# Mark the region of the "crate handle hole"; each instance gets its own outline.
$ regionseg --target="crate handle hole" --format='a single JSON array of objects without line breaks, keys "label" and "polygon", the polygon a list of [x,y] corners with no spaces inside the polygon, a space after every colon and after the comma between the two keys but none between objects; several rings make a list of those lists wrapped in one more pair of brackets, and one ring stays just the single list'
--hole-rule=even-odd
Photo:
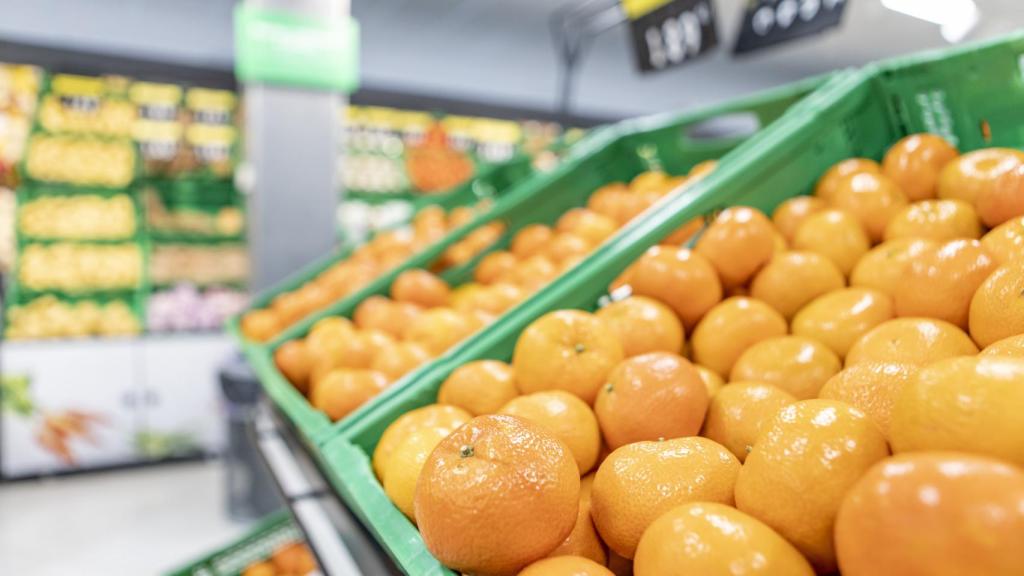
[{"label": "crate handle hole", "polygon": [[699,142],[703,141],[726,140],[749,137],[758,131],[761,127],[761,121],[754,112],[737,112],[713,117],[684,127],[684,136],[686,140]]}]

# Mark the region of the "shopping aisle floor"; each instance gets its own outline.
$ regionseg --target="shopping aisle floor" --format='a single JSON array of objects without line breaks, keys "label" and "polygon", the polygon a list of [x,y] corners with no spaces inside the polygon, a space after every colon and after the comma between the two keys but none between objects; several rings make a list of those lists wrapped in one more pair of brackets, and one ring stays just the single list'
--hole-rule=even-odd
[{"label": "shopping aisle floor", "polygon": [[225,514],[224,470],[219,461],[211,461],[0,485],[0,575],[67,576],[72,574],[157,575],[231,542],[245,532],[245,525],[230,521]]}]

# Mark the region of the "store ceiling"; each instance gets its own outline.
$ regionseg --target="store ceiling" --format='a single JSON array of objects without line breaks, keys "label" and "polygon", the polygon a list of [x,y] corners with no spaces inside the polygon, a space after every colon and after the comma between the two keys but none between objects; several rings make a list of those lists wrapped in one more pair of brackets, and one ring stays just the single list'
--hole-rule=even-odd
[{"label": "store ceiling", "polygon": [[[729,53],[738,31],[745,0],[716,0],[721,47],[711,56],[681,68],[644,77],[635,72],[627,28],[621,25],[596,39],[583,64],[578,84],[576,108],[597,113],[641,113],[697,104],[844,67],[862,65],[873,60],[947,44],[936,25],[890,11],[877,0],[850,0],[842,27],[814,37],[736,59]],[[399,84],[415,76],[436,90],[456,89],[464,93],[487,93],[512,100],[542,95],[536,104],[552,106],[557,90],[557,69],[549,19],[556,10],[586,3],[577,0],[354,0],[353,9],[365,32],[364,54],[369,62],[384,61],[387,65],[364,70],[368,78],[387,84]],[[1024,7],[1019,0],[976,0],[983,18],[968,39],[987,37],[1008,32],[1024,25]],[[444,67],[432,69],[437,81],[430,77],[432,66],[425,66],[420,53],[433,52],[422,56]],[[398,47],[420,46],[415,56]],[[498,74],[517,79],[513,83],[499,78]],[[447,63],[437,63],[434,56],[443,55]],[[593,0],[607,5],[610,0]]]},{"label": "store ceiling", "polygon": [[[353,13],[362,25],[362,74],[364,86],[552,110],[557,100],[558,66],[550,30],[550,16],[561,7],[581,5],[586,0],[351,0]],[[851,0],[841,29],[734,60],[730,53],[745,0],[715,0],[722,46],[715,53],[683,67],[652,75],[636,73],[627,28],[620,25],[595,40],[579,72],[575,110],[597,116],[621,116],[695,106],[842,67],[857,66],[888,56],[947,45],[936,26],[885,9],[879,0]],[[12,40],[198,65],[230,66],[232,57],[231,14],[236,0],[31,0],[0,0],[0,39]],[[983,18],[968,39],[994,36],[1024,26],[1024,0],[976,0]],[[932,5],[951,0],[917,0]]]}]

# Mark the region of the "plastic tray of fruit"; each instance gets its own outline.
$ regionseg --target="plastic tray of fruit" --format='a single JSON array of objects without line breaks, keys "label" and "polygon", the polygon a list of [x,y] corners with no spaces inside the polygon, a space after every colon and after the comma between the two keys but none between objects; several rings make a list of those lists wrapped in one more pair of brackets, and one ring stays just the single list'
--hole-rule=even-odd
[{"label": "plastic tray of fruit", "polygon": [[[489,211],[433,249],[412,258],[404,267],[378,279],[357,299],[348,299],[294,328],[268,347],[252,350],[250,358],[267,392],[313,446],[336,434],[349,418],[371,409],[374,393],[392,394],[431,368],[430,358],[443,357],[454,346],[596,250],[622,226],[689,179],[704,175],[714,164],[708,161],[726,154],[741,139],[734,137],[693,140],[691,129],[712,119],[743,113],[758,116],[761,125],[767,125],[822,82],[819,78],[710,108],[606,132],[606,137],[586,142],[587,147],[549,173],[539,175],[505,195]],[[472,258],[452,258],[461,263],[437,275],[428,272],[467,244],[474,241]],[[475,234],[495,228],[501,232],[492,243],[477,245]],[[335,382],[326,388],[308,384],[329,374]],[[304,390],[335,390],[305,398]],[[275,360],[289,374],[294,386],[275,365]],[[692,232],[694,223],[689,223],[679,234]],[[360,369],[333,371],[342,365]]]},{"label": "plastic tray of fruit", "polygon": [[[321,448],[333,486],[407,574],[545,574],[557,569],[608,575],[597,563],[643,576],[683,573],[730,573],[756,559],[786,575],[842,572],[846,576],[922,573],[1017,574],[1022,566],[1018,548],[1024,534],[1024,432],[1018,412],[1024,398],[1024,265],[1024,118],[1012,105],[1024,98],[1019,62],[1024,34],[999,42],[896,61],[836,79],[793,114],[740,147],[709,176],[626,229],[567,277],[554,282],[416,379],[393,391]],[[680,226],[704,214],[717,214],[686,248],[662,242]],[[945,111],[944,138],[930,133],[938,100]]]},{"label": "plastic tray of fruit", "polygon": [[241,539],[186,566],[170,572],[165,576],[246,576],[250,575],[271,576],[278,574],[306,574],[316,570],[315,560],[305,544],[301,533],[287,511],[283,511],[269,516],[261,521]]},{"label": "plastic tray of fruit", "polygon": [[10,292],[5,310],[4,338],[11,340],[50,340],[75,338],[135,336],[143,331],[142,311],[143,307],[143,297],[140,291],[78,295],[54,293],[25,293],[15,285]]},{"label": "plastic tray of fruit", "polygon": [[133,143],[129,140],[70,134],[50,134],[36,131],[29,138],[20,172],[24,181],[51,184],[60,184],[98,188],[125,188],[131,185],[138,173],[139,161]]},{"label": "plastic tray of fruit", "polygon": [[99,188],[81,188],[58,185],[25,184],[18,189],[17,236],[20,246],[30,243],[78,242],[91,243],[111,243],[128,241],[137,238],[141,227],[140,208],[129,191]]},{"label": "plastic tray of fruit", "polygon": [[[417,201],[415,205],[417,213],[427,206],[434,206],[429,211],[416,217],[411,227],[414,233],[411,238],[399,237],[394,230],[379,233],[364,246],[343,245],[332,254],[311,264],[291,277],[255,297],[248,311],[270,310],[256,315],[265,317],[260,330],[242,330],[240,317],[231,319],[227,328],[242,345],[274,339],[291,325],[334,303],[367,297],[364,288],[376,277],[387,272],[391,267],[400,266],[417,251],[430,251],[450,233],[467,223],[474,208],[481,209],[532,173],[528,158],[518,158],[509,162],[491,167],[469,182],[449,192],[435,196],[432,203]],[[318,284],[328,287],[327,293],[315,295],[302,306],[288,305],[287,293],[314,292],[313,286]],[[376,261],[368,273],[352,269],[346,263],[359,251],[364,251]],[[279,311],[274,310],[274,302],[287,309],[282,322]]]}]

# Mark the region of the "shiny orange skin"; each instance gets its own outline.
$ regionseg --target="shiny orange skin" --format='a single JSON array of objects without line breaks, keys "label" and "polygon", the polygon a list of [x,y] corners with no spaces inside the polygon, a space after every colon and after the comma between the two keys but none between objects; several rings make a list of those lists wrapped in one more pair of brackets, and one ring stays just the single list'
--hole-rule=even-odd
[{"label": "shiny orange skin", "polygon": [[610,550],[627,559],[633,558],[641,537],[648,526],[664,513],[681,504],[702,501],[732,505],[735,480],[741,466],[737,459],[724,447],[708,439],[700,437],[688,437],[654,442],[640,442],[626,445],[612,452],[599,468],[596,474],[591,495],[592,515],[598,531]]},{"label": "shiny orange skin", "polygon": [[624,278],[634,295],[647,296],[663,302],[673,309],[682,321],[686,331],[692,331],[704,314],[722,300],[722,286],[716,271],[710,261],[701,255],[685,248],[676,249],[657,246],[651,248],[625,272]]},{"label": "shiny orange skin", "polygon": [[694,330],[691,340],[692,353],[694,361],[713,370],[724,377],[730,373],[736,361],[748,348],[761,341],[786,334],[789,328],[784,317],[762,301],[745,297],[732,297],[722,302],[709,311]]},{"label": "shiny orange skin", "polygon": [[893,406],[904,387],[918,373],[919,365],[895,362],[864,361],[850,365],[828,380],[819,392],[819,398],[844,402],[864,412],[876,423],[888,441],[890,435],[890,428]]},{"label": "shiny orange skin", "polygon": [[994,227],[1014,218],[1024,216],[1024,163],[1018,162],[1018,165],[1006,173],[999,176],[992,185],[983,189],[978,195],[976,203],[978,214],[984,224],[989,227]]},{"label": "shiny orange skin", "polygon": [[334,421],[343,419],[385,389],[389,383],[387,377],[381,373],[367,370],[340,368],[329,372],[322,378],[313,383],[310,393],[311,404]]},{"label": "shiny orange skin", "polygon": [[312,553],[304,543],[297,542],[286,545],[275,550],[271,556],[271,562],[279,574],[307,574],[318,569],[318,567]]},{"label": "shiny orange skin", "polygon": [[280,332],[283,327],[281,322],[276,313],[268,309],[257,309],[248,312],[243,315],[240,326],[243,334],[248,339],[257,342],[266,342],[270,340]]},{"label": "shiny orange skin", "polygon": [[700,430],[708,405],[707,389],[698,372],[689,361],[675,354],[663,352],[655,352],[626,359],[608,375],[608,382],[598,393],[594,408],[604,438],[608,446],[613,450],[626,444],[648,440],[668,439],[696,435]]},{"label": "shiny orange skin", "polygon": [[316,322],[310,329],[305,339],[308,354],[314,364],[337,354],[340,349],[345,345],[345,341],[354,337],[356,331],[353,327],[352,322],[345,318],[336,316],[322,319]]},{"label": "shiny orange skin", "polygon": [[995,269],[985,280],[973,295],[969,310],[969,326],[971,335],[979,346],[985,347],[999,340],[1013,336],[1024,334],[1024,267],[1015,262]]},{"label": "shiny orange skin", "polygon": [[626,357],[659,351],[677,353],[682,351],[684,340],[684,327],[671,308],[657,300],[642,296],[632,296],[623,300],[614,302],[596,312],[596,316],[604,321],[619,337]]},{"label": "shiny orange skin", "polygon": [[1024,334],[1000,340],[985,347],[980,354],[982,356],[1006,356],[1024,359]]},{"label": "shiny orange skin", "polygon": [[285,327],[296,322],[301,319],[310,312],[301,296],[297,292],[286,292],[275,296],[271,302],[270,308]]},{"label": "shiny orange skin", "polygon": [[422,345],[434,356],[440,355],[452,346],[460,342],[474,332],[474,326],[463,316],[457,312],[448,308],[435,308],[426,311],[416,317],[404,332],[405,339]]},{"label": "shiny orange skin", "polygon": [[504,405],[518,395],[515,380],[514,372],[511,366],[504,362],[493,360],[480,360],[467,363],[453,370],[441,385],[438,392],[438,403],[457,406],[465,410],[474,416],[497,413]]},{"label": "shiny orange skin", "polygon": [[1021,165],[1024,155],[1020,151],[1004,148],[985,148],[966,153],[947,164],[940,172],[938,186],[938,197],[942,199],[958,199],[975,205],[981,191],[991,187],[1000,176]]},{"label": "shiny orange skin", "polygon": [[882,167],[873,160],[862,158],[852,158],[842,161],[829,168],[816,183],[814,195],[827,203],[831,202],[832,198],[837,186],[838,182],[852,175],[862,173],[881,173]]},{"label": "shiny orange skin", "polygon": [[474,279],[481,284],[490,284],[496,282],[499,278],[508,273],[515,267],[519,260],[512,253],[505,251],[495,251],[483,257],[474,271]]},{"label": "shiny orange skin", "polygon": [[1005,222],[987,233],[981,240],[983,246],[1000,265],[1006,264],[1017,259],[1024,259],[1024,216]]},{"label": "shiny orange skin", "polygon": [[876,289],[892,296],[902,279],[907,265],[926,251],[937,246],[936,242],[930,240],[915,238],[900,238],[884,242],[873,248],[859,260],[850,275],[850,286]]},{"label": "shiny orange skin", "polygon": [[915,203],[905,207],[890,220],[884,235],[885,241],[900,238],[922,238],[941,242],[964,238],[980,238],[982,231],[978,216],[973,206],[961,200],[946,199],[948,200],[928,200]]},{"label": "shiny orange skin", "polygon": [[999,460],[951,452],[895,455],[877,464],[852,488],[844,499],[837,518],[835,536],[840,570],[844,576],[1012,576],[1020,574],[1024,562],[1020,546],[1024,539],[1024,472]]},{"label": "shiny orange skin", "polygon": [[540,560],[533,563],[520,572],[518,576],[615,576],[607,568],[591,559],[577,556],[558,556]]},{"label": "shiny orange skin", "polygon": [[801,551],[819,573],[828,574],[836,569],[833,530],[836,515],[846,492],[871,466],[889,455],[886,440],[875,424],[862,412],[841,402],[816,399],[801,401],[782,408],[760,433],[737,478],[735,496],[738,509],[757,518],[775,530]]},{"label": "shiny orange skin", "polygon": [[584,475],[592,469],[596,463],[601,447],[601,437],[597,419],[589,405],[570,393],[558,389],[515,397],[500,408],[498,413],[522,418],[535,423],[561,441],[568,447],[579,468],[580,474]]},{"label": "shiny orange skin", "polygon": [[776,228],[789,243],[793,242],[796,231],[806,218],[827,208],[827,204],[823,199],[813,196],[797,196],[781,203],[773,212],[772,220]]},{"label": "shiny orange skin", "polygon": [[846,284],[844,275],[834,263],[826,257],[814,252],[804,251],[790,251],[774,256],[769,262],[755,277],[750,287],[750,295],[767,303],[781,313],[785,318],[790,319],[805,305],[816,298],[829,292],[843,288]]},{"label": "shiny orange skin", "polygon": [[698,364],[694,364],[708,392],[709,398],[713,398],[714,396],[725,384],[724,378],[714,371],[704,366]]},{"label": "shiny orange skin", "polygon": [[417,523],[426,548],[442,563],[453,570],[499,576],[512,575],[552,551],[572,532],[578,513],[580,484],[578,469],[567,446],[535,424],[514,416],[488,415],[476,417],[443,440],[428,457],[416,487],[414,502]]},{"label": "shiny orange skin", "polygon": [[592,404],[610,372],[624,357],[622,346],[612,329],[594,315],[578,310],[561,310],[546,314],[532,323],[522,332],[515,346],[512,362],[518,389],[525,394],[548,390],[564,390],[576,395],[588,404]]},{"label": "shiny orange skin", "polygon": [[385,374],[391,382],[395,382],[408,373],[430,360],[431,356],[428,350],[421,345],[411,342],[399,342],[376,354],[369,369]]},{"label": "shiny orange skin", "polygon": [[554,231],[548,226],[541,224],[533,224],[525,227],[516,233],[512,240],[510,250],[518,259],[523,260],[541,252],[545,247],[554,237]]},{"label": "shiny orange skin", "polygon": [[728,208],[721,212],[699,239],[694,250],[708,259],[718,272],[723,287],[727,288],[744,285],[771,258],[774,228],[769,219],[757,209],[741,206]]},{"label": "shiny orange skin", "polygon": [[556,231],[574,234],[586,240],[593,246],[598,246],[617,231],[618,225],[613,219],[585,208],[575,208],[564,214],[556,223]]},{"label": "shiny orange skin", "polygon": [[957,149],[940,136],[926,133],[922,133],[904,137],[891,147],[884,156],[882,164],[883,172],[897,183],[909,200],[916,201],[936,197],[940,173],[946,164],[956,159],[959,153]]},{"label": "shiny orange skin", "polygon": [[410,302],[427,308],[447,305],[451,292],[450,288],[446,282],[428,271],[419,269],[411,269],[403,272],[397,276],[390,289],[391,298],[400,302]]},{"label": "shiny orange skin", "polygon": [[743,575],[788,576],[814,576],[814,570],[800,552],[764,523],[729,506],[717,503],[699,502],[686,504],[670,510],[653,522],[641,538],[634,561],[634,575],[639,576]]},{"label": "shiny orange skin", "polygon": [[701,435],[722,444],[734,454],[742,464],[745,460],[765,424],[770,421],[781,408],[797,401],[796,397],[776,386],[758,381],[734,381],[722,387],[711,400],[707,413]]},{"label": "shiny orange skin", "polygon": [[397,338],[401,338],[406,330],[423,311],[421,307],[415,304],[407,302],[395,302],[381,296],[371,296],[362,302],[355,310],[353,314],[355,325],[361,329],[374,329],[383,331]]},{"label": "shiny orange skin", "polygon": [[473,416],[464,410],[453,406],[435,404],[432,404],[412,410],[403,414],[389,424],[378,441],[372,456],[372,466],[378,478],[383,482],[385,465],[398,446],[402,443],[405,438],[417,430],[425,428],[434,428],[445,431],[445,435],[449,434],[471,420]]},{"label": "shiny orange skin", "polygon": [[499,278],[499,283],[513,283],[529,293],[538,290],[556,277],[559,271],[557,266],[548,258],[541,254],[536,254],[523,261],[507,275]]},{"label": "shiny orange skin", "polygon": [[1006,356],[971,356],[945,359],[922,368],[905,386],[894,404],[890,429],[891,442],[894,453],[917,451],[950,450],[969,452],[1000,458],[1018,466],[1024,466],[1024,419],[1020,418],[1020,406],[1024,405],[1024,360]]},{"label": "shiny orange skin", "polygon": [[832,349],[840,358],[844,358],[854,343],[866,332],[894,316],[892,300],[888,295],[876,290],[865,288],[847,288],[826,294],[814,300],[797,313],[792,322],[792,334],[815,339]]},{"label": "shiny orange skin", "polygon": [[555,236],[542,251],[545,256],[554,263],[559,264],[569,259],[585,255],[591,251],[592,246],[588,241],[572,233],[557,233]]},{"label": "shiny orange skin", "polygon": [[730,373],[730,381],[758,381],[773,385],[801,400],[817,397],[819,391],[826,381],[837,373],[843,367],[839,357],[823,343],[807,337],[789,335],[764,340],[748,348],[735,363]]},{"label": "shiny orange skin", "polygon": [[978,347],[964,331],[949,322],[930,318],[917,318],[911,317],[891,319],[875,327],[859,338],[846,355],[846,367],[863,362],[893,362],[914,364],[922,366],[946,358],[965,355],[974,355],[978,353]]},{"label": "shiny orange skin", "polygon": [[831,260],[844,275],[849,275],[856,263],[870,248],[870,239],[859,221],[851,214],[833,209],[828,209],[809,216],[796,231],[793,243],[794,250],[815,252]]},{"label": "shiny orange skin", "polygon": [[592,521],[591,510],[590,492],[594,474],[590,474],[581,479],[580,502],[576,523],[571,533],[559,546],[549,553],[548,557],[569,556],[577,556],[586,558],[603,566],[607,563],[607,552],[604,544],[601,540]]},{"label": "shiny orange skin", "polygon": [[306,348],[306,343],[302,340],[294,340],[283,343],[274,353],[274,363],[288,381],[304,394],[308,392],[310,377],[313,365],[313,361]]},{"label": "shiny orange skin", "polygon": [[849,176],[837,183],[837,188],[832,196],[831,206],[849,213],[859,221],[873,243],[881,241],[890,220],[907,204],[907,200],[894,181],[881,174],[869,173],[862,173]]},{"label": "shiny orange skin", "polygon": [[897,286],[893,295],[894,311],[897,316],[924,316],[947,321],[963,329],[968,329],[969,311],[972,297],[991,272],[995,270],[996,264],[977,240],[956,240],[939,245],[935,249],[926,251],[908,265],[902,280]]}]

